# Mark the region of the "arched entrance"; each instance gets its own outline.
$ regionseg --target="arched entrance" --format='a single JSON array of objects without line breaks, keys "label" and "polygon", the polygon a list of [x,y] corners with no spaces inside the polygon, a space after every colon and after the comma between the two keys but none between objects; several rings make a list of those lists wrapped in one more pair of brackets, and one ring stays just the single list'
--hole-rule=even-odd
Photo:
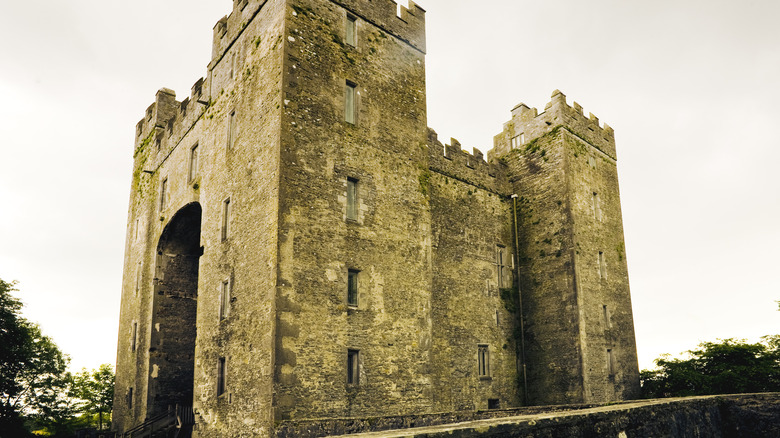
[{"label": "arched entrance", "polygon": [[195,349],[199,259],[202,254],[200,239],[202,209],[198,203],[191,203],[179,210],[173,217],[162,233],[158,246],[154,288],[152,332],[150,353],[147,418],[166,411],[173,405],[192,406],[194,375],[194,357]]}]

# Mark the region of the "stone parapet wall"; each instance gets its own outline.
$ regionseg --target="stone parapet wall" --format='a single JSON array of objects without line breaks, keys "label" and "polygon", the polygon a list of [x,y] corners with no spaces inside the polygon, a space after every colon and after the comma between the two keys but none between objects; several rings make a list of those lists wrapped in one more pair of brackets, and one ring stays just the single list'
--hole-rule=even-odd
[{"label": "stone parapet wall", "polygon": [[353,438],[434,437],[460,438],[471,437],[608,437],[630,438],[635,437],[769,437],[780,436],[780,393],[729,395],[647,400],[608,405],[574,405],[425,415],[354,419],[337,419],[317,421],[283,423],[277,430],[276,436],[280,438],[294,437],[309,438],[328,436],[348,436]]}]

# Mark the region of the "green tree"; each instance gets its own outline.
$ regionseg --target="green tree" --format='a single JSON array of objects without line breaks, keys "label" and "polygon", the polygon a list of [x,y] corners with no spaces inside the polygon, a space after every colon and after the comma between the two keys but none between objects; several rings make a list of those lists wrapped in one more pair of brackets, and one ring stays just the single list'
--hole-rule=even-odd
[{"label": "green tree", "polygon": [[702,342],[697,350],[688,351],[689,359],[670,359],[667,355],[654,361],[658,368],[654,370],[645,370],[640,373],[643,395],[648,398],[737,393],[780,391],[780,335],[763,337],[761,342],[750,344],[743,340],[725,339],[718,342]]},{"label": "green tree", "polygon": [[[110,420],[114,391],[114,372],[112,366],[108,364],[103,364],[97,369],[90,371],[85,370],[73,376],[72,396],[80,400],[79,407],[79,411],[91,419],[97,416],[97,428],[102,430],[105,424],[107,425]],[[104,418],[107,420],[104,424]]]},{"label": "green tree", "polygon": [[11,293],[16,290],[15,284],[0,280],[0,438],[27,436],[25,421],[28,417],[40,418],[46,416],[58,416],[62,413],[57,404],[50,404],[58,398],[68,360],[49,337],[45,336],[37,325],[28,321],[20,315],[23,303]]}]

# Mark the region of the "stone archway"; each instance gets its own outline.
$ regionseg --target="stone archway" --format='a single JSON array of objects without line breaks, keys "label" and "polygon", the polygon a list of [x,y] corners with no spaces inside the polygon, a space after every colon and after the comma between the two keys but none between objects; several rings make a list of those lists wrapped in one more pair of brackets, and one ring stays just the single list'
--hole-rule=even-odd
[{"label": "stone archway", "polygon": [[194,358],[197,330],[196,323],[197,309],[199,258],[202,254],[200,243],[202,209],[198,203],[191,203],[180,209],[164,229],[158,244],[154,286],[152,332],[149,359],[149,374],[147,418],[164,412],[172,405],[192,406],[194,378]]}]

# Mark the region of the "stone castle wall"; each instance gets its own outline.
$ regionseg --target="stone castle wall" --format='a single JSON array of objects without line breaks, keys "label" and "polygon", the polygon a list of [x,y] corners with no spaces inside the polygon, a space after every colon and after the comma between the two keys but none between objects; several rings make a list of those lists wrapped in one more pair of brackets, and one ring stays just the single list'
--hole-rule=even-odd
[{"label": "stone castle wall", "polygon": [[[638,381],[614,156],[614,134],[557,93],[544,113],[518,106],[486,162],[481,152],[466,153],[456,139],[444,146],[426,121],[424,10],[412,2],[400,8],[391,0],[234,0],[233,12],[215,25],[213,55],[206,74],[180,103],[172,91],[163,88],[137,125],[119,335],[114,429],[124,431],[163,410],[168,403],[193,404],[197,436],[271,436],[279,423],[305,419],[405,415],[501,408],[525,403],[576,402],[630,398]],[[609,276],[595,277],[593,252],[605,255]],[[519,195],[520,245],[515,247],[513,195]],[[588,210],[592,192],[602,193],[599,221]],[[347,120],[346,106],[354,90],[354,120]],[[356,302],[349,302],[350,275],[356,280]],[[524,391],[522,367],[527,364],[528,392]],[[520,131],[527,141],[520,145],[512,142]],[[354,22],[354,42],[346,33]],[[616,362],[606,361],[607,349]]]}]

